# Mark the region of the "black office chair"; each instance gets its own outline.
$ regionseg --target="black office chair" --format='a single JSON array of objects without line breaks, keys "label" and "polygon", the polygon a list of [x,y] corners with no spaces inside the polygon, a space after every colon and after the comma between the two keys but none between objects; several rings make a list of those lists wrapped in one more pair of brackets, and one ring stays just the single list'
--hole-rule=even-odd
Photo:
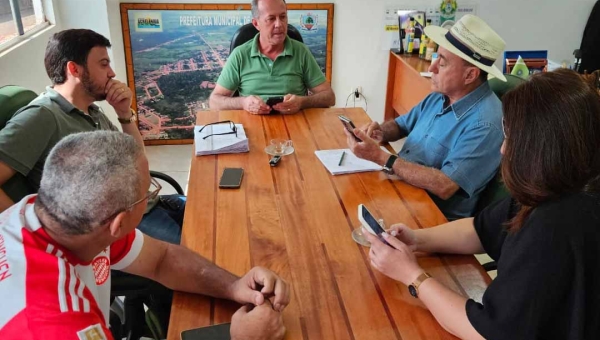
[{"label": "black office chair", "polygon": [[[138,339],[143,336],[152,336],[156,338],[166,338],[166,330],[158,321],[156,316],[169,311],[170,306],[157,306],[154,310],[150,308],[149,313],[145,313],[144,304],[150,307],[161,304],[157,297],[169,296],[173,292],[165,287],[149,279],[117,271],[111,271],[111,311],[110,322],[114,337],[119,340],[126,336],[128,340]],[[0,88],[0,129],[4,128],[14,113],[38,96],[35,92],[18,86],[7,85]],[[26,177],[17,173],[1,187],[14,202],[19,202],[24,196],[37,192],[28,183]],[[150,175],[171,185],[178,194],[184,195],[184,191],[175,179],[163,173],[155,171],[150,171]],[[116,299],[117,295],[124,297],[123,301]]]},{"label": "black office chair", "polygon": [[485,188],[481,193],[475,209],[474,215],[482,211],[484,208],[493,203],[509,196],[509,193],[502,180],[500,171],[499,170],[492,180],[487,184]]},{"label": "black office chair", "polygon": [[[240,27],[234,34],[231,40],[230,47],[230,53],[238,46],[254,38],[258,31],[251,22]],[[302,37],[299,31],[292,25],[288,23],[288,31],[287,33],[290,38],[298,41],[303,43]]]}]

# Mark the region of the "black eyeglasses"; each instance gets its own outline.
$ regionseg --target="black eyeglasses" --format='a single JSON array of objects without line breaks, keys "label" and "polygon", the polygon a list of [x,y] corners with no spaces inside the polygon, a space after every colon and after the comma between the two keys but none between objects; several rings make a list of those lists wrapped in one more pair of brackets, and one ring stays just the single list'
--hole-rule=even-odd
[{"label": "black eyeglasses", "polygon": [[207,127],[208,126],[222,124],[229,123],[231,131],[232,132],[215,133],[204,136],[203,139],[205,139],[212,136],[218,135],[222,135],[235,134],[235,135],[237,139],[237,129],[235,125],[231,120],[226,120],[228,121],[221,121],[207,124],[198,130],[198,133],[201,133],[203,129]]},{"label": "black eyeglasses", "polygon": [[504,137],[504,139],[507,139],[507,136],[505,126],[505,120],[503,117],[502,122],[502,130]]}]

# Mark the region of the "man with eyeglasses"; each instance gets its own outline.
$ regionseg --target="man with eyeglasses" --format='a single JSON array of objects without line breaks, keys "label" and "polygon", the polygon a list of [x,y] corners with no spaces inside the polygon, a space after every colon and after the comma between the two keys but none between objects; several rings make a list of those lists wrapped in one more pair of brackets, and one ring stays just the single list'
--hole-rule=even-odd
[{"label": "man with eyeglasses", "polygon": [[[235,48],[230,54],[209,100],[210,108],[218,110],[244,110],[253,114],[269,114],[273,110],[286,114],[295,113],[302,109],[316,107],[329,107],[335,105],[335,95],[312,54],[306,45],[287,36],[288,24],[287,8],[285,0],[251,0],[252,23],[259,32],[253,39]],[[267,103],[270,97],[283,97],[283,101],[276,104]],[[232,97],[236,91],[240,92],[238,97]]]},{"label": "man with eyeglasses", "polygon": [[[46,158],[51,149],[59,140],[72,133],[100,130],[117,130],[105,113],[93,102],[104,101],[114,109],[123,132],[134,137],[139,144],[143,146],[143,141],[135,121],[135,116],[131,106],[133,94],[126,84],[115,79],[115,74],[110,65],[108,50],[111,45],[108,39],[93,31],[85,29],[70,29],[56,33],[49,39],[44,58],[45,67],[52,84],[27,106],[18,111],[7,123],[6,127],[0,130],[0,185],[7,183],[12,177],[20,174],[25,177],[29,186],[35,191],[39,188],[42,171]],[[185,207],[185,197],[178,195],[164,195],[149,202],[147,211],[138,227],[145,233],[153,237],[179,245]],[[6,193],[0,189],[0,212],[15,203]],[[93,204],[87,208],[96,209]]]},{"label": "man with eyeglasses", "polygon": [[[61,140],[50,153],[45,165],[39,193],[26,197],[0,215],[0,299],[3,303],[0,309],[0,339],[113,339],[109,327],[109,305],[111,268],[150,278],[172,289],[232,300],[244,305],[232,317],[231,340],[281,339],[285,333],[281,313],[289,303],[290,293],[287,283],[274,273],[264,268],[256,267],[240,278],[185,248],[148,237],[135,228],[141,219],[149,199],[158,195],[161,188],[149,175],[148,163],[141,145],[131,136],[116,132],[98,131],[73,134]],[[93,204],[99,209],[88,209]]]}]

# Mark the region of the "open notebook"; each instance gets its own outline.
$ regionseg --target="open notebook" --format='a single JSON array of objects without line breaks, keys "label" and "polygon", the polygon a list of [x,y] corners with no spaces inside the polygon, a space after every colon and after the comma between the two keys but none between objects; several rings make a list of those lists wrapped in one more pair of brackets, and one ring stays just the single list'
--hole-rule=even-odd
[{"label": "open notebook", "polygon": [[[378,171],[382,169],[382,167],[373,162],[356,157],[349,149],[337,149],[333,150],[319,150],[315,151],[316,155],[325,166],[329,172],[333,175],[371,171]],[[343,152],[345,152],[345,154],[341,165],[339,165],[340,158]]]}]

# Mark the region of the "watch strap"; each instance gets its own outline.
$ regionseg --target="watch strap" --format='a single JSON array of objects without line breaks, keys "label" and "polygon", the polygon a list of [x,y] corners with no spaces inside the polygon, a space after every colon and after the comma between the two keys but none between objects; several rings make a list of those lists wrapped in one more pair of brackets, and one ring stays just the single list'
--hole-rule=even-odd
[{"label": "watch strap", "polygon": [[398,158],[398,157],[399,156],[391,154],[384,166],[383,167],[384,172],[388,173],[389,174],[393,174],[393,165]]},{"label": "watch strap", "polygon": [[129,118],[122,118],[118,117],[118,121],[122,124],[129,124],[135,121],[135,111],[132,109],[130,109],[131,115]]},{"label": "watch strap", "polygon": [[425,272],[423,272],[416,278],[414,282],[409,285],[409,290],[410,294],[416,298],[418,298],[418,289],[421,284],[427,279],[432,277],[429,273]]}]

